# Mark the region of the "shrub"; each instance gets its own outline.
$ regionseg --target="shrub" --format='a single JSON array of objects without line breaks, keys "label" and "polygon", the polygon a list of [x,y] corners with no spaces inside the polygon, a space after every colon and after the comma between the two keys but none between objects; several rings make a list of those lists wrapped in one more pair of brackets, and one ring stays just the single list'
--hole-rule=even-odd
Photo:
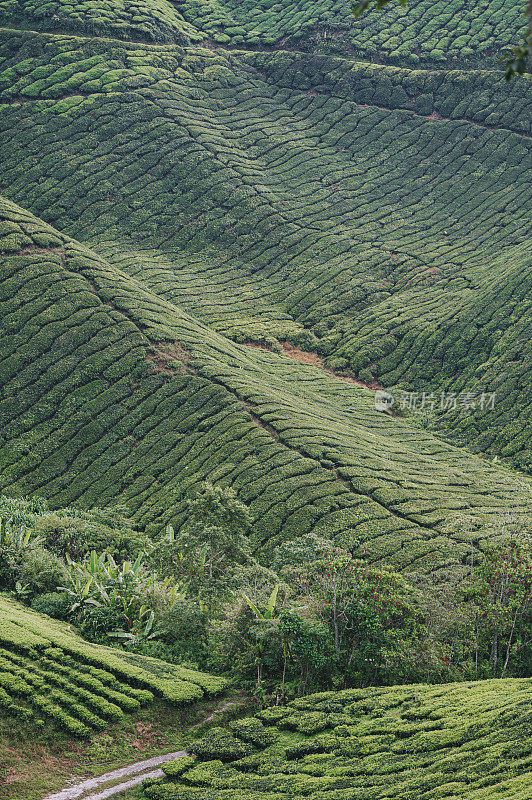
[{"label": "shrub", "polygon": [[162,765],[162,769],[165,774],[170,777],[180,776],[182,774],[193,766],[196,760],[194,756],[185,755],[166,763]]},{"label": "shrub", "polygon": [[255,718],[246,718],[232,722],[229,726],[231,730],[237,737],[245,742],[249,742],[260,748],[265,748],[269,746],[276,740],[278,735],[275,728],[265,728],[261,722]]},{"label": "shrub", "polygon": [[218,759],[225,762],[235,760],[251,754],[254,748],[251,744],[243,742],[233,736],[231,732],[220,727],[214,727],[200,739],[192,743],[190,747],[190,752],[203,759]]},{"label": "shrub", "polygon": [[53,592],[65,582],[65,566],[63,561],[57,556],[42,547],[33,547],[24,553],[24,557],[19,559],[16,567],[18,578],[21,582],[29,585],[34,592]]},{"label": "shrub", "polygon": [[114,509],[93,509],[87,512],[78,511],[73,509],[65,509],[59,512],[49,513],[37,518],[34,524],[35,531],[43,537],[47,548],[52,552],[61,557],[69,556],[72,560],[80,560],[94,550],[100,552],[105,551],[118,558],[122,559],[136,555],[141,548],[146,545],[145,539],[133,529],[131,521]]},{"label": "shrub", "polygon": [[54,618],[62,620],[67,619],[71,603],[67,595],[61,592],[47,592],[34,597],[31,602],[31,607],[36,611]]}]

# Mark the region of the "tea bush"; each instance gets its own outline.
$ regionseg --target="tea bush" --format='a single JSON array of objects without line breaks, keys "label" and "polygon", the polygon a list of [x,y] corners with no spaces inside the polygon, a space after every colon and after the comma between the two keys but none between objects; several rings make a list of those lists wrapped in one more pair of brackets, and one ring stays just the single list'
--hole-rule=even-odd
[{"label": "tea bush", "polygon": [[[152,800],[180,800],[204,796],[210,800],[249,799],[314,798],[318,800],[343,800],[355,796],[377,800],[392,797],[409,800],[414,797],[471,798],[478,800],[525,798],[530,794],[532,783],[529,767],[532,748],[529,706],[532,689],[531,681],[510,679],[438,686],[419,685],[322,693],[294,701],[285,709],[273,708],[263,712],[260,717],[281,715],[282,719],[300,714],[324,722],[323,733],[291,733],[279,721],[275,723],[276,737],[267,747],[240,758],[236,757],[237,748],[232,744],[231,760],[216,759],[216,740],[224,742],[224,733],[218,729],[214,738],[210,733],[191,746],[199,760],[190,771],[168,770],[166,780],[144,788],[144,795]],[[257,719],[241,721],[245,729],[261,725]],[[348,723],[337,727],[334,717],[341,713]],[[233,736],[240,737],[239,726],[231,724]]]},{"label": "tea bush", "polygon": [[183,703],[222,691],[227,682],[223,679],[168,664],[163,662],[84,642],[64,624],[41,616],[0,595],[0,704],[9,713],[36,723],[43,719],[52,721],[75,735],[88,736],[92,731],[103,729],[109,721],[120,720],[124,712],[138,711],[141,706],[152,701],[155,694],[173,703]]}]

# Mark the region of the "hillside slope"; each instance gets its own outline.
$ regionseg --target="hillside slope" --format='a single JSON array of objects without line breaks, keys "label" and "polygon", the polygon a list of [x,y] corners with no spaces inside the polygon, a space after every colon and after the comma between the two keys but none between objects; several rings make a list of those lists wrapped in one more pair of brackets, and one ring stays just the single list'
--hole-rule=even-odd
[{"label": "hillside slope", "polygon": [[185,492],[204,479],[233,485],[254,514],[254,546],[265,554],[280,540],[312,531],[333,537],[341,545],[404,569],[438,570],[450,564],[465,564],[472,548],[469,536],[448,525],[459,509],[494,527],[503,512],[532,513],[528,482],[444,442],[404,420],[375,411],[372,391],[285,356],[232,342],[87,249],[5,200],[1,206],[3,239],[0,377],[2,381],[0,469],[0,490],[18,494],[40,493],[57,506],[126,503],[149,533],[156,534],[170,520],[179,527],[185,517]]},{"label": "hillside slope", "polygon": [[364,382],[442,396],[442,392],[496,393],[496,405],[453,413],[435,402],[434,421],[456,434],[456,442],[505,458],[525,471],[531,469],[531,305],[529,170],[532,165],[530,84],[526,79],[509,85],[492,72],[411,71],[319,55],[230,52],[3,31],[0,53],[4,68],[0,75],[2,191],[67,234],[82,240],[153,291],[193,314],[208,326],[238,341],[289,340],[326,357],[331,367],[350,370]]},{"label": "hillside slope", "polygon": [[142,41],[163,41],[180,43],[201,42],[210,46],[258,48],[291,47],[296,49],[353,55],[370,60],[404,63],[411,67],[419,65],[452,66],[496,64],[500,51],[515,44],[524,32],[525,24],[522,8],[512,0],[456,0],[452,2],[415,0],[405,8],[394,2],[379,12],[370,12],[355,21],[349,0],[209,0],[30,0],[0,0],[0,25],[55,32],[75,31],[84,34]]},{"label": "hillside slope", "polygon": [[152,800],[198,800],[207,796],[212,800],[250,800],[280,800],[284,798],[320,800],[383,800],[387,799],[452,800],[528,800],[532,793],[530,705],[531,680],[494,680],[442,686],[415,685],[389,688],[327,692],[297,700],[285,707],[266,708],[257,718],[233,722],[228,731],[217,727],[189,747],[198,759],[181,758],[164,766],[167,777],[145,788],[145,795]]},{"label": "hillside slope", "polygon": [[222,691],[229,683],[224,679],[173,665],[151,658],[87,642],[72,632],[70,626],[34,612],[5,596],[0,594],[0,708],[4,713],[41,726],[55,724],[78,736],[87,736],[106,727],[110,721],[118,721],[125,712],[137,711],[158,696],[172,703],[188,703]]},{"label": "hillside slope", "polygon": [[[436,570],[465,562],[472,543],[452,522],[458,511],[476,518],[475,548],[506,513],[531,514],[531,480],[489,463],[496,457],[526,472],[532,463],[532,286],[529,191],[532,144],[530,81],[504,82],[499,70],[448,69],[473,35],[490,49],[519,32],[509,4],[482,7],[494,29],[455,25],[442,62],[430,38],[443,31],[439,5],[390,7],[383,20],[403,19],[409,51],[399,58],[377,51],[366,34],[377,19],[370,15],[342,32],[345,6],[311,7],[329,20],[317,29],[313,15],[303,24],[304,5],[189,4],[157,0],[55,3],[0,1],[0,157],[2,278],[0,490],[15,494],[40,493],[57,506],[125,502],[150,535],[183,520],[186,492],[204,478],[233,485],[254,514],[255,550],[265,555],[281,540],[315,530],[371,560],[387,560],[402,569]],[[372,389],[379,386],[432,398],[422,414],[390,415],[375,411]],[[258,16],[277,20],[269,42],[254,32]],[[365,45],[345,44],[358,29]],[[471,53],[461,54],[461,66],[475,66]],[[388,63],[352,60],[354,52]],[[245,32],[230,32],[229,13]],[[430,430],[446,433],[448,444]]]}]

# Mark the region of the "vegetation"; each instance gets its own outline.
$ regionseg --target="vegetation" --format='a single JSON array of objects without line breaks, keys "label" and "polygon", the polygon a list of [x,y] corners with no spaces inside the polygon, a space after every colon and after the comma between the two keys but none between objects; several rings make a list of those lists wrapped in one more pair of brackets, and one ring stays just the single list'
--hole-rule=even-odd
[{"label": "vegetation", "polygon": [[[212,728],[145,790],[148,798],[229,800],[307,798],[490,798],[528,795],[529,681],[532,671],[532,428],[529,173],[531,150],[530,77],[507,83],[497,61],[525,33],[522,9],[511,0],[390,3],[354,18],[350,1],[82,0],[0,0],[0,489],[0,715],[43,734],[50,721],[66,735],[96,743],[107,725],[150,703],[191,704],[233,683],[253,697],[257,716]],[[375,407],[375,389],[388,390],[396,400],[386,411]],[[526,56],[516,50],[507,69],[520,72]]]},{"label": "vegetation", "polygon": [[342,800],[349,797],[409,799],[413,797],[482,800],[496,798],[525,800],[531,792],[529,708],[531,690],[530,680],[509,680],[435,686],[417,685],[379,689],[355,689],[311,695],[283,707],[268,708],[244,726],[231,724],[230,729],[215,728],[188,748],[197,756],[194,765],[166,766],[166,779],[146,782],[144,792],[150,800],[192,800],[207,796],[213,800],[258,798],[264,800],[307,797],[322,800]]},{"label": "vegetation", "polygon": [[201,43],[228,48],[293,47],[299,50],[331,51],[347,55],[354,54],[369,60],[387,60],[412,66],[473,63],[485,67],[489,64],[495,65],[500,52],[516,44],[527,28],[521,5],[513,0],[505,0],[492,4],[455,0],[451,3],[411,0],[404,8],[393,2],[383,10],[371,11],[355,20],[350,0],[317,0],[265,2],[222,0],[214,4],[201,0],[184,0],[176,4],[165,0],[106,0],[65,3],[58,0],[0,0],[0,21],[4,26],[56,32],[80,32],[87,35],[110,36],[117,39],[154,42]]},{"label": "vegetation", "polygon": [[[529,0],[527,6],[527,12],[528,24],[525,36],[523,42],[515,45],[511,51],[500,59],[505,62],[506,70],[506,79],[508,80],[518,75],[522,75],[527,72],[528,62],[531,54],[532,42],[532,4]],[[375,0],[374,4],[372,0],[360,0],[362,1],[353,3],[353,9],[356,19],[369,8],[374,6],[378,11],[387,5],[390,0]],[[403,8],[407,6],[406,0],[400,0],[400,3]]]},{"label": "vegetation", "polygon": [[118,720],[124,711],[136,711],[144,704],[153,700],[154,693],[170,702],[181,703],[200,699],[206,693],[220,692],[226,685],[225,680],[138,655],[128,654],[84,641],[64,623],[56,622],[27,609],[5,596],[0,596],[0,642],[1,646],[0,699],[2,707],[10,714],[39,725],[52,721],[75,735],[83,737],[106,726],[106,720]]},{"label": "vegetation", "polygon": [[[188,516],[187,499],[206,480],[233,488],[254,519],[250,546],[255,555],[267,559],[281,541],[310,533],[326,537],[353,553],[403,569],[436,572],[462,560],[465,573],[471,544],[461,532],[448,530],[448,519],[459,509],[468,510],[480,527],[494,522],[506,508],[526,517],[531,507],[528,480],[446,443],[403,418],[388,416],[375,410],[373,392],[320,369],[271,352],[234,343],[150,290],[139,288],[138,281],[6,201],[3,272],[5,295],[2,320],[5,331],[3,369],[5,401],[1,407],[0,485],[10,494],[41,493],[53,507],[128,504],[135,524],[155,541],[171,523],[177,537]],[[504,407],[494,412],[495,425],[505,427]],[[506,443],[521,454],[518,434]],[[526,361],[513,361],[516,372],[526,368]],[[529,430],[524,420],[523,449]],[[526,399],[520,407],[526,419]],[[32,385],[32,392],[16,389]]]},{"label": "vegetation", "polygon": [[[188,503],[189,517],[177,539],[171,525],[156,544],[148,540],[133,560],[119,553],[120,537],[115,536],[115,547],[71,560],[68,539],[61,557],[50,552],[36,532],[50,515],[43,501],[0,498],[0,506],[13,511],[11,518],[0,523],[0,587],[37,611],[71,623],[88,640],[87,647],[68,645],[68,651],[89,659],[92,647],[121,643],[124,650],[110,651],[108,667],[120,651],[131,668],[125,673],[130,679],[155,656],[172,664],[173,685],[151,677],[151,683],[167,701],[190,700],[221,689],[225,681],[198,674],[191,666],[223,674],[254,692],[259,706],[324,688],[361,686],[530,674],[532,662],[532,552],[527,525],[517,518],[501,526],[492,543],[488,539],[480,556],[472,547],[466,574],[460,564],[449,571],[447,586],[417,574],[414,586],[390,567],[374,567],[326,539],[309,533],[276,547],[270,570],[250,556],[247,532],[253,521],[247,507],[238,500],[234,491],[206,483]],[[64,627],[52,627],[43,633],[48,645],[64,647]],[[23,627],[42,637],[41,625],[28,621],[19,605]],[[55,519],[76,519],[75,508],[56,512]],[[13,646],[25,636],[8,625]],[[106,511],[105,519],[113,518],[113,510]]]},{"label": "vegetation", "polygon": [[[36,727],[0,712],[0,797],[4,800],[40,800],[47,795],[64,788],[66,775],[98,776],[151,757],[181,749],[185,737],[200,734],[213,714],[213,724],[220,724],[245,711],[245,698],[230,692],[222,698],[205,698],[197,702],[178,705],[156,700],[135,712],[124,714],[120,720],[108,723],[103,731],[93,733],[89,739],[74,737],[66,731],[50,725]],[[104,783],[99,790],[106,788]]]}]

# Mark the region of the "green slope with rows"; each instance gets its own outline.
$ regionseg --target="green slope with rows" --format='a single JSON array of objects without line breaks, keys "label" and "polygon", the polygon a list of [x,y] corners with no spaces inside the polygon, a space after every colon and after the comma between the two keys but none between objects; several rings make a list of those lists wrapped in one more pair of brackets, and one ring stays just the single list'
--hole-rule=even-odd
[{"label": "green slope with rows", "polygon": [[104,259],[6,200],[2,203],[1,368],[3,395],[0,404],[0,489],[10,494],[40,494],[57,506],[126,503],[141,526],[154,536],[170,521],[179,528],[186,516],[185,492],[204,480],[233,485],[254,516],[254,548],[265,556],[279,541],[313,531],[373,560],[384,560],[402,569],[437,572],[449,565],[465,565],[472,549],[468,534],[448,528],[453,515],[460,510],[475,516],[486,532],[508,510],[526,518],[532,511],[529,481],[447,444],[405,420],[375,411],[373,391],[279,354],[232,342]]},{"label": "green slope with rows", "polygon": [[304,50],[334,52],[361,57],[371,60],[406,63],[411,67],[420,65],[451,66],[496,64],[500,52],[515,44],[525,31],[524,8],[512,0],[454,0],[450,1],[412,0],[405,9],[395,2],[382,11],[369,13],[358,20],[354,20],[349,0],[193,0],[0,0],[0,25],[55,32],[75,31],[85,34],[141,41],[200,42],[214,46],[260,48],[286,47]]},{"label": "green slope with rows", "polygon": [[124,712],[135,712],[158,696],[172,703],[188,703],[222,691],[228,683],[224,679],[169,664],[156,659],[86,642],[72,632],[70,626],[29,610],[6,596],[0,596],[0,709],[23,720],[42,725],[53,723],[78,736],[87,736],[122,718]]},{"label": "green slope with rows", "polygon": [[167,778],[147,782],[144,795],[151,800],[252,800],[310,799],[315,800],[383,800],[387,799],[452,800],[528,800],[532,792],[532,733],[530,717],[531,681],[524,679],[432,686],[422,685],[328,692],[297,700],[284,707],[271,707],[254,717],[232,723],[229,729],[215,728],[189,746],[192,757],[178,759],[163,766]]},{"label": "green slope with rows", "polygon": [[[280,541],[312,531],[329,536],[354,552],[404,569],[437,571],[466,560],[472,542],[451,523],[458,511],[478,520],[477,548],[508,510],[524,518],[531,514],[532,415],[532,289],[529,173],[532,165],[531,91],[528,78],[507,84],[494,64],[495,51],[520,33],[513,5],[443,7],[420,3],[351,21],[347,6],[313,7],[308,20],[304,6],[157,1],[0,2],[0,190],[7,200],[1,204],[0,490],[12,494],[42,494],[56,507],[127,503],[137,523],[151,535],[184,521],[186,493],[204,479],[234,486],[254,516],[254,548],[266,557]],[[379,386],[433,397],[427,417],[376,412],[372,388]],[[457,398],[456,409],[438,403],[442,395]],[[495,398],[492,406],[479,403],[483,395]],[[472,395],[475,408],[461,402]]]},{"label": "green slope with rows", "polygon": [[503,459],[525,471],[531,468],[531,291],[529,173],[532,163],[530,82],[526,79],[507,85],[498,73],[398,69],[322,55],[234,52],[123,43],[4,31],[0,79],[1,187],[5,194],[64,232],[83,241],[154,292],[196,316],[209,327],[237,341],[290,340],[325,357],[330,368],[347,369],[364,382],[428,393],[496,393],[496,406],[454,411],[434,407],[434,422],[455,435],[455,442]]}]

